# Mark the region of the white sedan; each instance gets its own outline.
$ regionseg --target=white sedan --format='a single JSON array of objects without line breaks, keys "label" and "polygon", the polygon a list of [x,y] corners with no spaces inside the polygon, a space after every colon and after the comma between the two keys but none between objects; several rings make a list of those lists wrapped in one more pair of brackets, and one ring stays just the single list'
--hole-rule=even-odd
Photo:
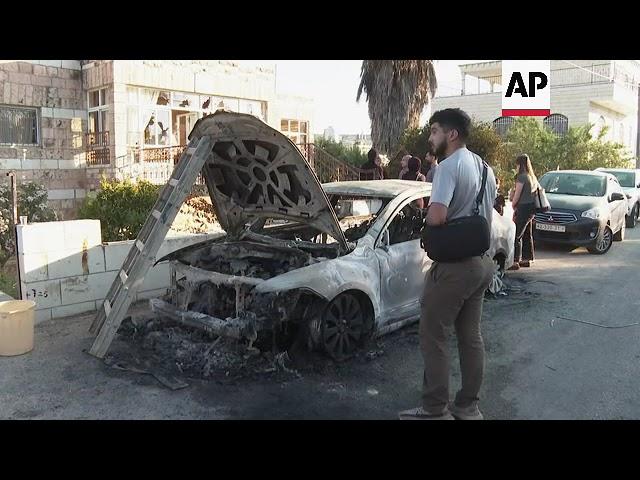
[{"label": "white sedan", "polygon": [[[153,310],[177,321],[204,328],[215,333],[286,349],[295,341],[320,348],[336,359],[348,357],[369,338],[389,332],[418,319],[424,279],[431,262],[419,243],[431,187],[429,183],[395,180],[341,182],[321,184],[295,145],[282,134],[250,115],[221,112],[200,120],[193,129],[192,136],[210,135],[216,143],[202,171],[219,220],[227,234],[177,251],[158,261],[169,259],[174,273],[172,288],[165,300],[152,300]],[[491,255],[502,270],[512,264],[515,228],[510,216],[500,216],[496,211],[493,217]]]}]

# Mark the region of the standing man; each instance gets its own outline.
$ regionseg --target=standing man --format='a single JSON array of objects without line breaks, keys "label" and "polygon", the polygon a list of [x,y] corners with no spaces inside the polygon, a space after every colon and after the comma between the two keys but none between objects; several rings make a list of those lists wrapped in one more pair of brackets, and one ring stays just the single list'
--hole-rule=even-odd
[{"label": "standing man", "polygon": [[426,182],[432,183],[438,163],[438,157],[435,155],[431,146],[429,146],[425,156],[425,162],[428,169],[425,174],[426,178]]},{"label": "standing man", "polygon": [[[492,259],[486,254],[453,262],[434,262],[426,276],[424,291],[421,301],[422,308],[419,331],[421,348],[424,360],[422,406],[400,413],[400,419],[446,419],[481,420],[483,416],[478,408],[479,394],[484,372],[484,346],[480,328],[484,295],[492,279],[494,267]],[[437,227],[457,218],[473,215],[477,196],[481,189],[483,162],[479,156],[465,148],[471,121],[466,113],[457,108],[438,111],[431,117],[429,142],[436,156],[443,159],[438,166],[433,181],[431,198],[426,223]],[[453,325],[457,336],[462,380],[462,387],[449,407],[449,385],[450,365],[446,332]],[[493,208],[496,192],[496,183],[493,171],[490,167],[487,174],[486,186],[479,213],[484,216],[491,226]]]}]

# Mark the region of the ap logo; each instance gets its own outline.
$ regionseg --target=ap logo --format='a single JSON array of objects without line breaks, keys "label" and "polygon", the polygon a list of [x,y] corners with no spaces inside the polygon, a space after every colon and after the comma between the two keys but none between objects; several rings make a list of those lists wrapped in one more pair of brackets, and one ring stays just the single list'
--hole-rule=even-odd
[{"label": "ap logo", "polygon": [[550,112],[550,60],[502,60],[502,83],[503,87],[502,102],[502,116],[548,116]]}]

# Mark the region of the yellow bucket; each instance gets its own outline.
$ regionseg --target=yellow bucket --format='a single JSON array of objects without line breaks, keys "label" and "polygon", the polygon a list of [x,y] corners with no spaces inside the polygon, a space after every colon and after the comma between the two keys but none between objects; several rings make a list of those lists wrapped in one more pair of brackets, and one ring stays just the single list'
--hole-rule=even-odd
[{"label": "yellow bucket", "polygon": [[24,354],[33,350],[34,344],[34,325],[35,309],[36,303],[32,301],[18,300],[12,300],[8,301],[0,302],[0,356],[12,356]]}]

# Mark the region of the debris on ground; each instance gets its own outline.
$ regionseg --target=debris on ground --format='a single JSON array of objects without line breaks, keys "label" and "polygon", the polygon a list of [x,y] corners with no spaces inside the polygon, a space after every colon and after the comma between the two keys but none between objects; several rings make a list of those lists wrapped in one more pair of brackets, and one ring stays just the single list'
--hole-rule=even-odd
[{"label": "debris on ground", "polygon": [[334,365],[324,355],[310,352],[293,356],[287,351],[278,352],[264,351],[231,338],[213,335],[200,330],[187,327],[167,319],[150,317],[148,313],[142,316],[134,315],[125,319],[118,331],[117,341],[112,352],[105,359],[105,364],[115,369],[151,375],[163,385],[173,390],[188,386],[187,379],[196,380],[212,380],[226,383],[245,378],[267,377],[272,380],[281,381],[302,378],[300,371],[319,373],[318,365],[323,364],[322,371]]},{"label": "debris on ground", "polygon": [[385,354],[383,349],[374,349],[376,350],[372,350],[368,351],[365,355],[365,359],[368,361],[371,361]]},{"label": "debris on ground", "polygon": [[507,296],[507,286],[503,280],[505,274],[498,265],[496,265],[493,277],[490,285],[487,291],[495,297],[500,296]]},{"label": "debris on ground", "polygon": [[188,387],[190,385],[170,373],[161,371],[157,366],[157,362],[153,362],[148,359],[142,360],[133,356],[131,361],[127,361],[122,359],[117,360],[111,355],[104,359],[105,364],[115,369],[119,370],[151,375],[159,381],[164,386],[172,390],[177,390]]}]

